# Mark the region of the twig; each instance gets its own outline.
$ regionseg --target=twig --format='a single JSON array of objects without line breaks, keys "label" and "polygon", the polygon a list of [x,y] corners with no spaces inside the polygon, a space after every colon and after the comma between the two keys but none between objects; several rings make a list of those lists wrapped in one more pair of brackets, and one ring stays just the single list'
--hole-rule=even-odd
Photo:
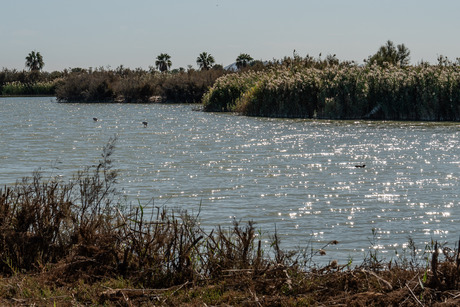
[{"label": "twig", "polygon": [[[154,288],[148,289],[135,289],[127,288],[119,289],[115,289],[105,286],[102,287],[112,291],[120,291],[139,292],[166,292],[171,290],[177,287],[178,286],[175,286],[168,288],[152,289]],[[179,286],[179,289],[175,290],[174,293],[178,290],[190,282],[187,281],[187,282]]]},{"label": "twig", "polygon": [[133,306],[129,299],[129,297],[122,291],[120,291],[127,305],[131,307],[132,306]]},{"label": "twig", "polygon": [[387,287],[389,291],[393,290],[393,285],[392,287],[391,283],[379,276],[375,273],[371,271],[369,271],[362,269],[361,271],[365,273],[366,273],[370,274],[375,277],[380,281],[382,281]]},{"label": "twig", "polygon": [[416,301],[418,303],[422,306],[424,306],[422,302],[420,302],[420,301],[413,292],[411,288],[410,290],[410,288],[406,283],[406,286],[412,295],[413,297]]},{"label": "twig", "polygon": [[[173,295],[178,291],[189,283],[189,281],[186,282],[178,287],[177,289],[173,291],[170,295],[171,296]],[[167,297],[163,300],[162,304],[164,304],[169,297],[169,296]]]},{"label": "twig", "polygon": [[258,298],[256,294],[251,291],[251,289],[248,289],[250,293],[253,297],[258,306],[262,306],[262,304],[260,303]]}]

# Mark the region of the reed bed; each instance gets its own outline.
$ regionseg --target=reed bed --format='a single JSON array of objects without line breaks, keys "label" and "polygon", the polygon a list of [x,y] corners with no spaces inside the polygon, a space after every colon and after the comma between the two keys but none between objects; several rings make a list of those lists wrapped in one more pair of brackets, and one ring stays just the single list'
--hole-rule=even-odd
[{"label": "reed bed", "polygon": [[57,81],[46,81],[30,83],[25,83],[17,81],[9,82],[3,85],[1,95],[6,96],[15,96],[30,95],[34,95],[53,96],[55,92]]},{"label": "reed bed", "polygon": [[349,63],[329,65],[320,68],[300,62],[287,65],[278,65],[259,73],[228,75],[221,77],[203,98],[204,111],[233,111],[252,116],[289,117],[338,119],[423,120],[456,121],[460,120],[460,67],[453,65],[425,65],[402,67],[388,65],[380,66],[375,65],[360,67]]}]

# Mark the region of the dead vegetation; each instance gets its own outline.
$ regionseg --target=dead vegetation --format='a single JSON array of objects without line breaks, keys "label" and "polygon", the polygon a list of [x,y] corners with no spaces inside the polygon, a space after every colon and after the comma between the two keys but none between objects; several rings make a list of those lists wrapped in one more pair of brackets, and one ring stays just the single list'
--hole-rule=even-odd
[{"label": "dead vegetation", "polygon": [[0,192],[0,305],[42,305],[77,306],[81,305],[152,306],[180,306],[227,305],[262,306],[369,306],[429,306],[433,305],[454,306],[460,304],[459,274],[460,261],[458,248],[452,249],[434,242],[425,252],[424,257],[417,257],[414,247],[410,255],[384,262],[373,251],[358,267],[334,262],[322,267],[311,266],[311,258],[321,255],[329,244],[338,244],[334,240],[324,247],[303,252],[282,250],[276,232],[271,238],[270,250],[264,250],[254,224],[234,221],[233,227],[226,229],[218,227],[208,233],[199,225],[199,217],[180,210],[169,210],[163,207],[127,206],[120,201],[115,188],[116,178],[110,159],[114,149],[114,138],[105,146],[99,164],[83,170],[67,182],[55,178],[45,179],[37,173],[11,187],[4,187]]}]

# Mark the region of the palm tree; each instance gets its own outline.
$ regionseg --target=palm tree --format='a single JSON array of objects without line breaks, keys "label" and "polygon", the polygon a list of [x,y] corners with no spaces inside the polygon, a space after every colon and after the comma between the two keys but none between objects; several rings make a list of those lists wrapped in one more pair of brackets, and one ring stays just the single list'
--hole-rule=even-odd
[{"label": "palm tree", "polygon": [[26,60],[26,64],[25,62],[26,67],[28,67],[30,71],[34,72],[38,72],[39,71],[44,67],[44,63],[42,55],[38,52],[33,51],[28,54],[29,55],[25,58]]},{"label": "palm tree", "polygon": [[245,67],[252,62],[253,62],[253,58],[248,54],[241,53],[237,58],[236,61],[236,65],[238,69]]},{"label": "palm tree", "polygon": [[162,53],[158,56],[157,57],[155,63],[156,67],[162,72],[168,71],[171,66],[172,66],[171,57],[171,56],[165,53]]},{"label": "palm tree", "polygon": [[206,52],[202,52],[197,58],[196,62],[198,66],[199,66],[201,70],[208,70],[212,67],[215,62],[214,57]]}]

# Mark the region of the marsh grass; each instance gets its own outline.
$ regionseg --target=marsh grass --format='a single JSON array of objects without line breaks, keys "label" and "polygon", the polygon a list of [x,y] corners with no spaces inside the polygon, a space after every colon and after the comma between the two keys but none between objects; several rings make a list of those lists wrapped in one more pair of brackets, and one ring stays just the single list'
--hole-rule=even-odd
[{"label": "marsh grass", "polygon": [[38,172],[10,187],[0,189],[0,303],[10,305],[52,304],[65,305],[129,305],[196,306],[204,304],[219,305],[278,305],[289,306],[314,304],[371,305],[431,305],[437,302],[449,302],[453,305],[460,303],[460,258],[458,246],[452,249],[443,244],[432,242],[420,257],[413,241],[407,250],[388,262],[384,261],[375,249],[371,249],[362,263],[339,264],[335,260],[324,266],[312,265],[312,259],[326,253],[329,245],[341,244],[335,240],[319,248],[309,245],[302,250],[285,251],[276,232],[269,237],[268,249],[263,247],[259,231],[251,221],[245,223],[235,220],[230,228],[217,227],[207,232],[200,226],[199,215],[191,215],[186,211],[139,204],[127,206],[116,190],[117,172],[113,167],[111,158],[115,148],[115,137],[104,147],[98,164],[80,171],[68,181],[57,178],[43,178]]},{"label": "marsh grass", "polygon": [[30,83],[25,83],[17,81],[13,81],[15,82],[10,82],[3,85],[1,95],[6,96],[15,96],[30,95],[34,95],[53,96],[55,92],[57,81],[49,81]]},{"label": "marsh grass", "polygon": [[227,75],[220,78],[203,98],[204,111],[232,111],[251,116],[286,117],[341,119],[427,120],[460,121],[460,67],[455,65],[425,65],[402,67],[387,65],[379,66],[375,65],[359,67],[350,63],[334,63],[314,66],[311,59],[284,61],[285,65],[276,65],[258,72]]}]

